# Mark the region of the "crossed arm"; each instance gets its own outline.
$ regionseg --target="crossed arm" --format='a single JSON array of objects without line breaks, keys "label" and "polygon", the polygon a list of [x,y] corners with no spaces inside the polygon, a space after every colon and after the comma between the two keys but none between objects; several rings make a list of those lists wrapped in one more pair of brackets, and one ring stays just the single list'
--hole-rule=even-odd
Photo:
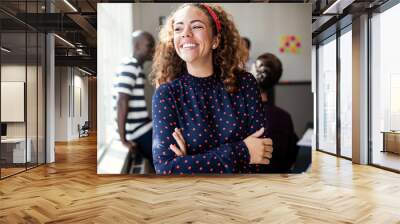
[{"label": "crossed arm", "polygon": [[[205,173],[245,173],[249,172],[249,164],[268,164],[272,154],[272,141],[262,137],[264,129],[260,129],[263,123],[263,117],[252,117],[252,123],[246,127],[249,131],[249,137],[241,141],[223,144],[217,147],[208,149],[206,153],[191,155],[187,155],[186,150],[186,144],[182,134],[178,128],[178,116],[175,110],[176,106],[167,85],[162,85],[157,89],[153,99],[153,158],[156,171],[157,174],[182,174]],[[263,112],[261,105],[257,99],[253,105],[247,105],[253,109],[253,113],[261,116]]]}]

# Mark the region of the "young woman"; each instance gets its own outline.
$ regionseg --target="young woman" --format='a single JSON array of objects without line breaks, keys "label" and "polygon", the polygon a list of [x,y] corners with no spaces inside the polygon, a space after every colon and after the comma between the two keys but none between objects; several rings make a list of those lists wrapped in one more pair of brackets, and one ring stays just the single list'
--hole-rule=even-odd
[{"label": "young woman", "polygon": [[158,87],[153,98],[153,156],[156,174],[228,173],[249,173],[251,164],[268,164],[272,154],[272,140],[264,137],[264,128],[265,118],[256,81],[252,75],[244,71],[243,45],[233,22],[222,8],[203,4],[184,4],[171,14],[159,35],[160,42],[157,46],[153,66],[154,82]]}]

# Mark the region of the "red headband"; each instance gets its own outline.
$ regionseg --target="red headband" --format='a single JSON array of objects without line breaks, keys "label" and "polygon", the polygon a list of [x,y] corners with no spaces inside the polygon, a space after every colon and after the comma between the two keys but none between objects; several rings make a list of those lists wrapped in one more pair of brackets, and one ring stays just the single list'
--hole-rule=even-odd
[{"label": "red headband", "polygon": [[207,10],[213,19],[217,29],[218,33],[221,32],[221,25],[220,20],[219,20],[217,15],[212,9],[210,6],[204,3],[200,4],[203,5]]}]

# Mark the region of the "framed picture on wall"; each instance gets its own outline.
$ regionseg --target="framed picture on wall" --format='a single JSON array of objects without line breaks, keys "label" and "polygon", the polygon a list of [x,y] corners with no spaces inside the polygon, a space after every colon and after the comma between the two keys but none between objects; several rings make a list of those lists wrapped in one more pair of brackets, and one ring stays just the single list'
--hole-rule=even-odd
[{"label": "framed picture on wall", "polygon": [[1,84],[1,122],[25,122],[24,115],[25,109],[24,105],[25,99],[25,82],[6,82],[2,81]]}]

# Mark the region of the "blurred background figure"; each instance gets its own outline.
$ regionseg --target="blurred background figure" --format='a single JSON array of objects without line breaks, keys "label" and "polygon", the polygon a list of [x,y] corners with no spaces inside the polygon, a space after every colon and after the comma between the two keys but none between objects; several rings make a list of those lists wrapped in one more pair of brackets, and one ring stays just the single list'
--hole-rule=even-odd
[{"label": "blurred background figure", "polygon": [[261,92],[262,101],[266,114],[267,126],[274,144],[273,148],[274,148],[270,166],[264,166],[261,165],[255,168],[254,172],[283,173],[289,172],[295,161],[298,153],[298,148],[297,144],[298,138],[294,130],[293,122],[289,113],[282,109],[274,105],[272,95],[274,86],[278,83],[282,75],[282,63],[274,54],[266,53],[261,55],[256,59],[255,66],[257,82]]},{"label": "blurred background figure", "polygon": [[242,39],[245,45],[245,47],[247,50],[246,63],[245,67],[246,71],[252,73],[254,75],[255,72],[254,61],[250,56],[251,45],[251,41],[246,37],[242,37]]},{"label": "blurred background figure", "polygon": [[130,150],[132,156],[131,167],[138,166],[138,173],[143,167],[143,157],[147,159],[150,163],[150,168],[152,168],[152,123],[147,108],[144,92],[146,76],[143,72],[143,63],[152,59],[154,51],[155,42],[153,37],[150,33],[138,30],[132,33],[133,49],[133,56],[125,59],[121,65],[116,75],[116,81],[114,86],[115,90],[116,107],[115,107],[117,118],[116,117],[118,135],[121,142],[126,148]]}]

